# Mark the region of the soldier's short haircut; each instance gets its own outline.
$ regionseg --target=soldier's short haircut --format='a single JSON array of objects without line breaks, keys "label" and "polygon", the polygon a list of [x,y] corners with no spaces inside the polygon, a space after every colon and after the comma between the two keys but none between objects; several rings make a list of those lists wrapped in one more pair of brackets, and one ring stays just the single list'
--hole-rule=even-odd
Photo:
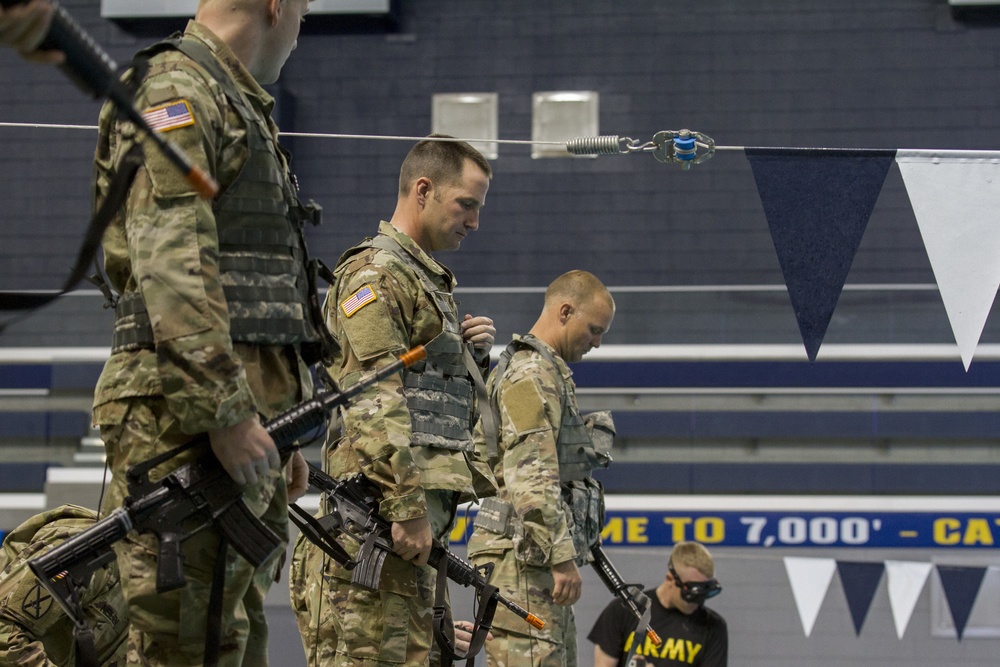
[{"label": "soldier's short haircut", "polygon": [[560,276],[550,284],[545,293],[545,306],[552,306],[565,301],[572,303],[577,306],[588,304],[597,297],[603,297],[610,306],[614,307],[614,301],[605,285],[592,273],[581,270],[572,270]]},{"label": "soldier's short haircut", "polygon": [[427,139],[454,138],[440,134],[431,134],[428,138],[417,143],[408,153],[401,166],[399,182],[399,194],[405,196],[418,178],[426,177],[436,184],[443,185],[451,185],[460,181],[466,160],[471,160],[488,178],[492,178],[492,169],[483,155],[465,141],[436,141]]},{"label": "soldier's short haircut", "polygon": [[698,542],[690,541],[676,543],[671,553],[670,560],[676,567],[681,565],[694,568],[703,575],[710,578],[714,577],[714,560],[707,548]]}]

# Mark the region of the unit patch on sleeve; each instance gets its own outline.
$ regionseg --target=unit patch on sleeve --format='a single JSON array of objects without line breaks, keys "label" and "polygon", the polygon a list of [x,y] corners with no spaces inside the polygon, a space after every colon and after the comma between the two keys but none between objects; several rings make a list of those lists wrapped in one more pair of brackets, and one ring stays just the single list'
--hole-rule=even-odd
[{"label": "unit patch on sleeve", "polygon": [[342,311],[348,319],[365,306],[377,300],[376,293],[370,285],[365,285],[350,296],[342,301],[340,305]]},{"label": "unit patch on sleeve", "polygon": [[164,132],[182,127],[193,125],[195,121],[189,105],[185,99],[153,108],[142,113],[143,117],[153,129],[159,132]]}]

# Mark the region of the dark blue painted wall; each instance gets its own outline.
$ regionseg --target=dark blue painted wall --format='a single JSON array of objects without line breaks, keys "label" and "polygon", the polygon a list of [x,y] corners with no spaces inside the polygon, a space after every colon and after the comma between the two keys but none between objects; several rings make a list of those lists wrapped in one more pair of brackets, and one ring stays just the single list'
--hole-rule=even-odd
[{"label": "dark blue painted wall", "polygon": [[[647,140],[658,130],[691,127],[713,136],[720,145],[946,148],[986,149],[1000,145],[996,81],[1000,47],[998,24],[957,21],[942,0],[887,0],[880,2],[693,0],[671,2],[582,0],[399,0],[396,25],[322,23],[304,33],[276,88],[281,126],[288,131],[420,136],[430,131],[431,95],[444,92],[495,91],[499,96],[501,139],[530,139],[532,92],[578,88],[601,93],[601,132]],[[748,166],[740,153],[728,151],[686,173],[642,155],[578,160],[532,160],[526,147],[502,146],[481,229],[458,254],[445,257],[465,286],[542,286],[567,268],[588,267],[612,285],[782,284],[782,279]],[[0,176],[5,192],[0,209],[0,273],[5,288],[55,287],[68,265],[87,215],[93,134],[87,131],[0,128]],[[315,253],[330,261],[392,212],[398,163],[410,144],[390,141],[295,139],[292,143],[304,191],[326,205],[327,223],[312,236]],[[692,295],[622,295],[612,343],[683,343],[798,342],[796,324],[785,293],[712,292]],[[845,293],[826,342],[952,342],[940,298],[931,292]],[[848,280],[853,283],[933,283],[933,279],[898,171],[893,167]],[[94,124],[98,106],[78,94],[55,70],[27,64],[0,52],[0,121]],[[94,299],[77,298],[11,329],[7,344],[106,344],[109,318]],[[121,62],[148,39],[101,20],[97,0],[68,0],[64,4]],[[472,295],[465,304],[494,314],[504,335],[529,325],[536,302]],[[1000,339],[991,321],[983,340]]]}]

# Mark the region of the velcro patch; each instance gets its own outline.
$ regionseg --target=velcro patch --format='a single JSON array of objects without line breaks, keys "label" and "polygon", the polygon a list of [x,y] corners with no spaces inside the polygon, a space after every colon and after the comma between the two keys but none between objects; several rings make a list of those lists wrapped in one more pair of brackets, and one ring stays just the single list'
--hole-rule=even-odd
[{"label": "velcro patch", "polygon": [[347,318],[349,318],[365,306],[377,300],[376,293],[372,287],[366,284],[350,296],[342,301],[340,305],[342,311]]},{"label": "velcro patch", "polygon": [[550,427],[545,415],[543,397],[535,383],[529,379],[512,383],[503,389],[501,400],[504,409],[516,434],[522,436],[528,433],[544,430]]},{"label": "velcro patch", "polygon": [[185,100],[181,100],[153,108],[142,113],[143,117],[153,130],[163,132],[187,126],[194,125],[195,121],[189,103]]}]

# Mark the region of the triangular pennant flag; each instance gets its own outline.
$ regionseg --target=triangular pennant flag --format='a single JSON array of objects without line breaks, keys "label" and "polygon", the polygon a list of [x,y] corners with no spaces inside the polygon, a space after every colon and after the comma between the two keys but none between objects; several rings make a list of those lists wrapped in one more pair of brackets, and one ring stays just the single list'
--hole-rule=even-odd
[{"label": "triangular pennant flag", "polygon": [[859,635],[881,579],[884,568],[884,563],[837,561],[837,567],[857,635]]},{"label": "triangular pennant flag", "polygon": [[932,568],[932,563],[897,561],[886,561],[887,586],[892,613],[898,638],[902,639],[927,578]]},{"label": "triangular pennant flag", "polygon": [[961,640],[970,614],[986,571],[986,567],[972,567],[944,566],[938,565],[937,569],[959,640]]},{"label": "triangular pennant flag", "polygon": [[811,362],[815,360],[875,204],[895,155],[895,150],[801,149],[745,148],[745,153],[750,163],[806,351]]},{"label": "triangular pennant flag", "polygon": [[809,636],[812,630],[836,568],[835,559],[785,557],[784,561],[789,580],[805,635]]},{"label": "triangular pennant flag", "polygon": [[1000,283],[1000,152],[972,151],[909,151],[899,150],[897,160],[963,363],[968,371]]}]

